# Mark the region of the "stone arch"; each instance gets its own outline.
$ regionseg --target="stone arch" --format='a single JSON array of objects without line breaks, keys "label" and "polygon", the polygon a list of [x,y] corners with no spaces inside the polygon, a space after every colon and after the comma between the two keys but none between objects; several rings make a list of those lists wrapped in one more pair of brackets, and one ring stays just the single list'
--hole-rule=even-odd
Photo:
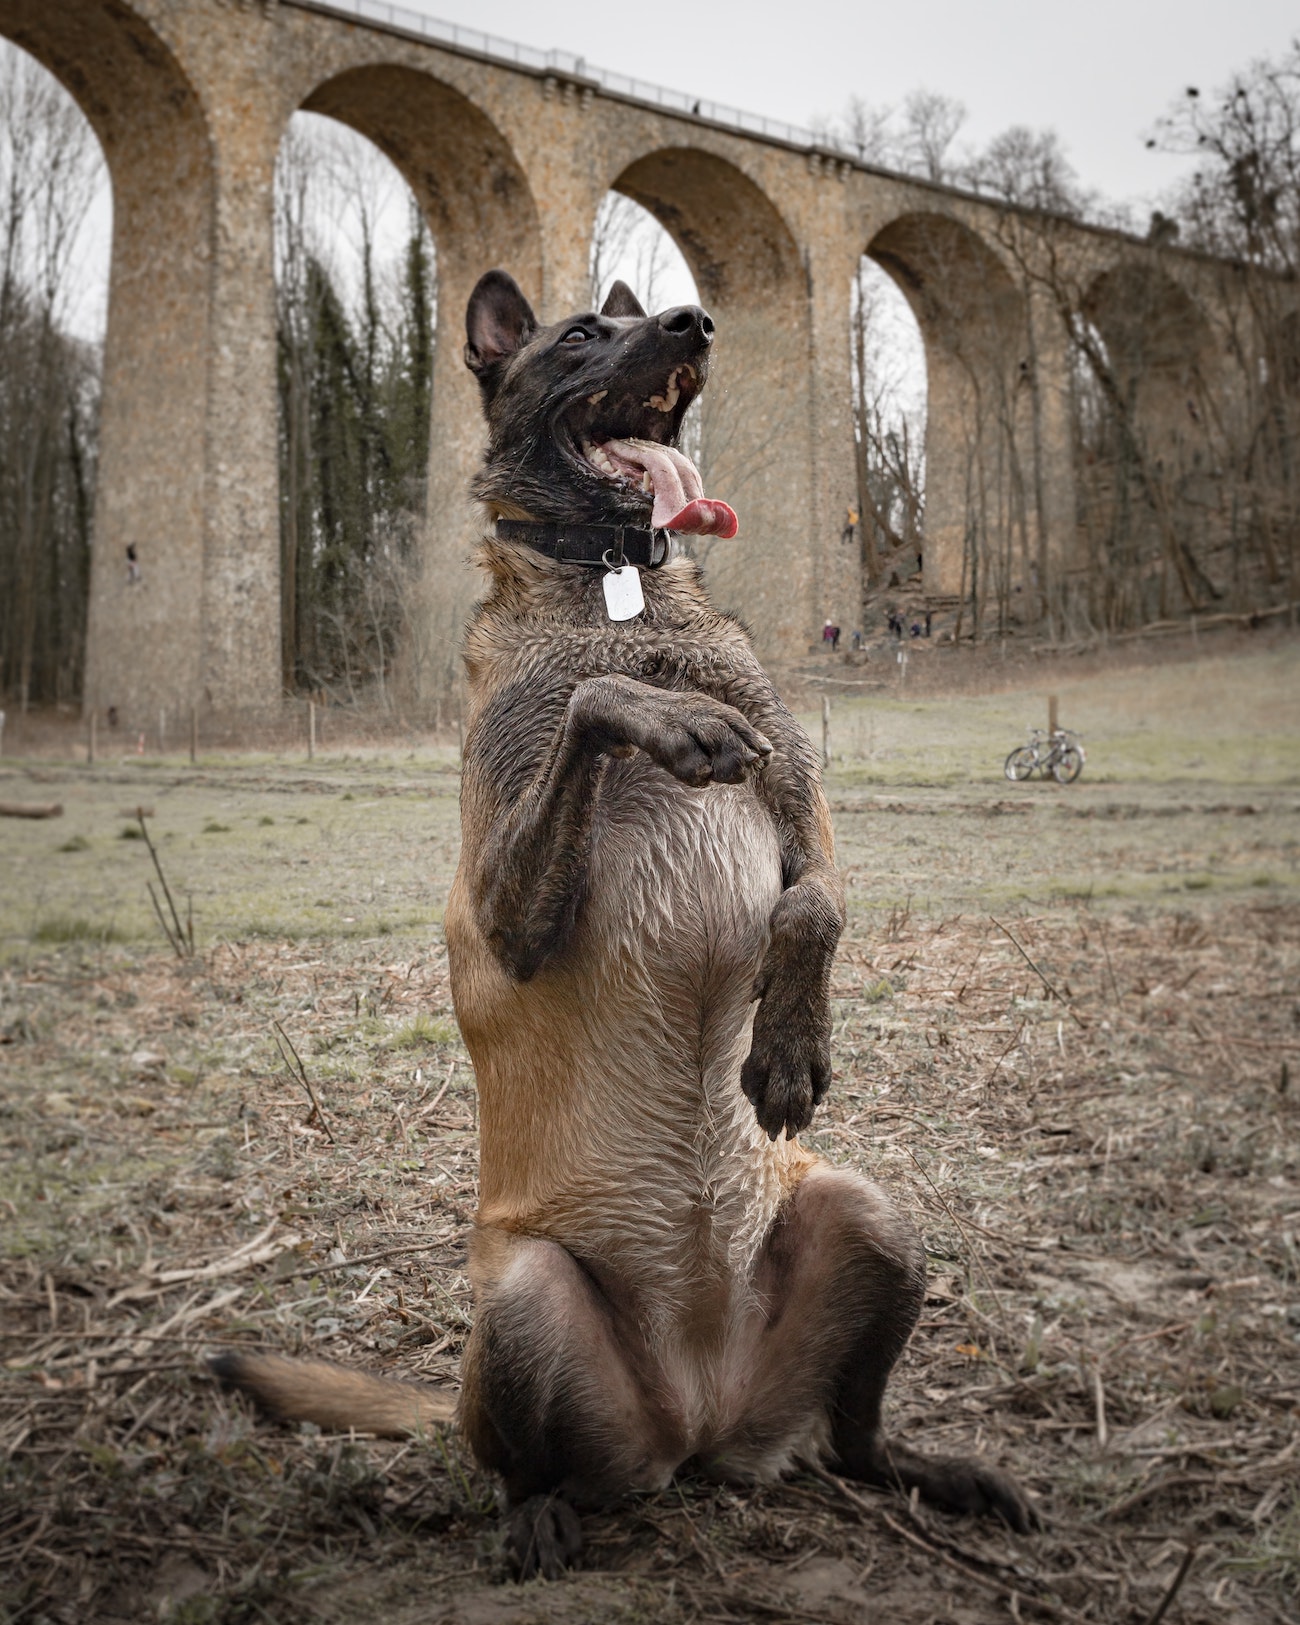
[{"label": "stone arch", "polygon": [[729,161],[697,148],[659,148],[633,161],[611,182],[612,189],[627,194],[653,214],[678,242],[704,299],[724,311],[742,302],[760,303],[774,313],[784,305],[798,312],[805,282],[797,243],[774,203],[751,178]]},{"label": "stone arch", "polygon": [[1216,544],[1222,480],[1211,440],[1214,427],[1230,420],[1236,403],[1221,377],[1212,325],[1197,300],[1151,255],[1145,261],[1128,257],[1100,272],[1087,287],[1080,308],[1095,340],[1092,362],[1079,380],[1090,406],[1081,474],[1088,536],[1096,550],[1094,571],[1103,612],[1111,621],[1164,617],[1183,601],[1194,606],[1222,597],[1222,590],[1207,572]]},{"label": "stone arch", "polygon": [[[156,724],[160,696],[179,710],[192,703],[198,689],[202,620],[205,436],[214,165],[210,132],[195,89],[166,43],[134,11],[84,0],[0,0],[0,31],[53,72],[81,107],[101,143],[113,187],[113,225],[85,686],[87,708],[114,706],[127,726]],[[128,585],[124,549],[134,542],[143,568],[139,586]]]},{"label": "stone arch", "polygon": [[425,214],[438,246],[439,263],[455,281],[474,280],[488,264],[506,264],[535,303],[541,295],[541,252],[538,213],[526,175],[505,137],[487,115],[462,93],[425,72],[393,63],[353,67],[317,85],[301,102],[302,110],[326,115],[348,125],[373,142],[403,174]]},{"label": "stone arch", "polygon": [[301,109],[337,119],[373,142],[403,175],[431,227],[437,251],[437,336],[435,343],[427,524],[420,586],[412,610],[399,680],[409,696],[444,693],[457,680],[459,634],[473,597],[474,583],[463,562],[476,537],[475,516],[466,492],[480,452],[482,433],[477,389],[463,362],[463,314],[473,282],[491,265],[507,266],[536,305],[540,304],[543,283],[541,235],[537,206],[527,177],[508,141],[487,114],[457,90],[425,72],[400,65],[378,63],[350,68],[316,85],[301,101]]},{"label": "stone arch", "polygon": [[977,608],[994,597],[1006,606],[1015,587],[1027,587],[1031,568],[1024,461],[1029,457],[1030,408],[1024,297],[999,257],[976,232],[951,216],[920,212],[901,215],[875,231],[864,252],[890,274],[910,302],[925,344],[927,383],[926,490],[922,579],[927,597],[937,602],[969,597]]},{"label": "stone arch", "polygon": [[711,380],[701,402],[702,469],[708,490],[735,506],[742,524],[737,541],[703,543],[697,548],[717,601],[740,612],[752,629],[760,652],[769,659],[804,646],[820,622],[815,597],[820,539],[814,534],[812,491],[812,401],[807,280],[796,239],[771,198],[735,164],[702,149],[671,147],[647,152],[624,167],[609,183],[650,212],[677,242],[718,330]]},{"label": "stone arch", "polygon": [[1213,384],[1215,370],[1213,333],[1206,315],[1186,289],[1158,265],[1127,260],[1100,273],[1089,285],[1081,306],[1101,338],[1118,394],[1137,431],[1157,457],[1196,455],[1204,436],[1199,427],[1206,419],[1207,393]]}]

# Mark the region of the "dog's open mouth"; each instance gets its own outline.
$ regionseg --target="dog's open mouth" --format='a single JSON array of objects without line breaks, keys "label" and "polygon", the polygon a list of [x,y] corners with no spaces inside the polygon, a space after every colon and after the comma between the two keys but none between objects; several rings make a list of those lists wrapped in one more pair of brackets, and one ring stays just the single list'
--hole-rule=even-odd
[{"label": "dog's open mouth", "polygon": [[601,476],[636,484],[653,497],[651,527],[689,534],[712,534],[728,540],[737,534],[739,520],[727,503],[705,497],[699,472],[689,458],[677,449],[641,439],[621,438],[602,442],[584,441],[580,446],[583,457]]},{"label": "dog's open mouth", "polygon": [[587,422],[577,430],[576,445],[583,462],[601,478],[653,497],[650,526],[684,534],[714,535],[727,540],[738,534],[738,518],[727,503],[704,496],[701,477],[693,462],[682,451],[636,430],[654,433],[674,432],[681,413],[700,387],[695,368],[686,362],[672,368],[661,390],[636,403],[628,403],[629,409],[600,416],[608,391],[587,398]]}]

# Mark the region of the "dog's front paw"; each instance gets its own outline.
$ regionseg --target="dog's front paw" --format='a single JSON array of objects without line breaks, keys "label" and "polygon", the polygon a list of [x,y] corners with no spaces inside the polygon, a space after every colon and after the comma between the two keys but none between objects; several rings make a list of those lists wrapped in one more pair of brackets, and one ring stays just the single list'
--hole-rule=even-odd
[{"label": "dog's front paw", "polygon": [[573,720],[603,749],[621,757],[638,748],[682,782],[696,788],[711,783],[739,783],[771,756],[773,745],[734,707],[703,693],[663,690],[620,675],[606,675],[579,683],[569,704]]},{"label": "dog's front paw", "polygon": [[789,1139],[808,1127],[832,1080],[828,1037],[815,1035],[783,1022],[776,1012],[771,1012],[765,999],[756,1016],[752,1046],[741,1072],[741,1088],[756,1110],[757,1121],[772,1141],[784,1130]]},{"label": "dog's front paw", "polygon": [[683,695],[669,694],[640,721],[642,725],[636,744],[681,782],[697,787],[710,783],[739,783],[771,754],[771,744],[734,708],[705,695]]}]

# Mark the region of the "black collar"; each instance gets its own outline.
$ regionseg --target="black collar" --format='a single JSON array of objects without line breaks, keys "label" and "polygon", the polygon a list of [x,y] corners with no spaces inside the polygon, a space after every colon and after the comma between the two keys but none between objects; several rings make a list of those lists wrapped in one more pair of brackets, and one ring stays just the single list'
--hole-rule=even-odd
[{"label": "black collar", "polygon": [[673,543],[669,532],[628,526],[606,525],[574,525],[551,522],[497,519],[495,533],[498,540],[525,544],[560,562],[596,567],[616,567],[629,563],[642,568],[656,569],[673,556]]}]

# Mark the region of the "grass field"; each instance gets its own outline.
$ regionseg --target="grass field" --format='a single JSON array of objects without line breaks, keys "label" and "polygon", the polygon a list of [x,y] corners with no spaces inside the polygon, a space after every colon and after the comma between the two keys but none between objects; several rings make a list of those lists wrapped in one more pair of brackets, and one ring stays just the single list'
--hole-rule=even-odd
[{"label": "grass field", "polygon": [[[451,1017],[440,918],[458,847],[455,751],[339,751],[311,763],[254,756],[60,763],[53,754],[0,762],[0,800],[61,801],[60,819],[0,822],[0,1199],[6,1249],[0,1281],[0,1619],[8,1621],[793,1621],[1295,1621],[1300,1578],[1300,1110],[1300,646],[1282,639],[1252,653],[980,682],[977,693],[881,692],[833,701],[829,787],[850,906],[835,982],[837,1084],[809,1143],[891,1186],[923,1225],[932,1274],[925,1316],[893,1387],[892,1425],[919,1444],[987,1452],[1018,1472],[1043,1503],[1048,1528],[1029,1540],[807,1476],[752,1494],[691,1480],[590,1521],[586,1569],[563,1585],[502,1585],[491,1486],[447,1436],[400,1446],[267,1428],[206,1382],[201,1355],[227,1343],[287,1347],[453,1383],[470,1313],[462,1260],[475,1198],[475,1109],[470,1072]],[[1048,683],[1090,753],[1078,785],[1007,784],[1001,758],[1044,713]],[[140,806],[198,953],[182,960],[167,949],[146,889],[154,871],[133,810]]]}]

